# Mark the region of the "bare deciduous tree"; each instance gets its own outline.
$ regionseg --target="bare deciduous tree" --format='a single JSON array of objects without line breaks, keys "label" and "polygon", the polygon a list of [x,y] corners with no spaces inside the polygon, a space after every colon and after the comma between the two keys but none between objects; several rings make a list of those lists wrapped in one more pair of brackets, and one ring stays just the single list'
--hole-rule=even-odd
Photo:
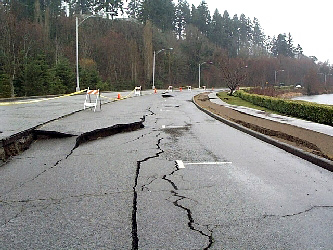
[{"label": "bare deciduous tree", "polygon": [[230,90],[229,96],[233,95],[234,91],[246,80],[247,76],[247,67],[248,67],[242,59],[236,58],[230,59],[232,58],[224,58],[224,59],[220,65],[222,70],[222,73],[223,77],[227,84],[227,86]]}]

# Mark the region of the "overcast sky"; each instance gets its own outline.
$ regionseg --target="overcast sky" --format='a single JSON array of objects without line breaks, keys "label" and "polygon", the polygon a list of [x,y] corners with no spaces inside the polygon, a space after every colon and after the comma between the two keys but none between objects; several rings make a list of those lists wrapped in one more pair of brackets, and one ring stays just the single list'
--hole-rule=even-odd
[{"label": "overcast sky", "polygon": [[[222,16],[226,9],[232,19],[235,13],[239,17],[242,13],[252,20],[255,16],[259,21],[261,26],[266,36],[276,36],[281,33],[291,33],[295,45],[300,44],[306,56],[315,56],[322,62],[329,60],[331,65],[333,62],[333,31],[332,27],[333,21],[333,0],[304,1],[296,0],[280,0],[274,1],[250,0],[205,0],[209,8],[211,16],[217,8]],[[197,7],[203,0],[187,0],[191,7],[193,3]]]}]

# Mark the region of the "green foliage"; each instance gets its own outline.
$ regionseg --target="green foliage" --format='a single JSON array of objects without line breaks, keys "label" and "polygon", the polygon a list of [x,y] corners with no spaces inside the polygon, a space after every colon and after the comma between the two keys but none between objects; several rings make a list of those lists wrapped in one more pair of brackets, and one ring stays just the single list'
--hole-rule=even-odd
[{"label": "green foliage", "polygon": [[97,70],[93,69],[81,69],[80,72],[80,88],[83,89],[87,89],[88,87],[91,89],[98,89],[98,86],[101,86],[102,82]]},{"label": "green foliage", "polygon": [[143,0],[139,7],[140,10],[139,15],[139,20],[145,23],[149,20],[151,20],[153,24],[157,26],[159,28],[163,30],[161,31],[173,30],[174,28],[173,24],[175,19],[175,6],[172,0]]},{"label": "green foliage", "polygon": [[69,14],[72,15],[79,13],[85,14],[89,14],[103,10],[105,12],[114,12],[115,17],[121,13],[119,12],[123,12],[123,0],[105,0],[101,1],[83,0],[78,1],[76,0],[64,0],[64,2],[68,3],[69,7]]},{"label": "green foliage", "polygon": [[10,76],[8,74],[2,73],[0,71],[0,98],[7,98],[11,97],[11,91],[10,80]]},{"label": "green foliage", "polygon": [[33,96],[51,94],[62,94],[66,93],[73,92],[75,88],[75,82],[74,73],[67,59],[60,60],[59,63],[52,67],[50,67],[48,63],[47,64],[45,55],[40,54],[36,58],[26,59],[26,63],[21,70],[19,76],[15,80],[15,89],[17,90],[16,94],[19,96]]},{"label": "green foliage", "polygon": [[286,57],[294,57],[294,52],[295,48],[293,46],[291,34],[289,32],[288,39],[289,40],[286,40],[287,38],[286,34],[279,34],[277,38],[275,39],[273,39],[273,43],[272,52],[274,56],[278,56],[282,55]]},{"label": "green foliage", "polygon": [[210,14],[207,3],[204,1],[203,0],[197,8],[196,9],[193,5],[192,8],[192,15],[190,21],[190,23],[197,27],[203,34],[208,35],[210,30],[211,17]]},{"label": "green foliage", "polygon": [[278,98],[252,94],[247,93],[243,91],[237,91],[236,95],[241,98],[256,105],[270,109],[278,112],[285,115],[289,115],[295,117],[319,123],[333,126],[333,106],[312,103],[299,101],[286,100]]},{"label": "green foliage", "polygon": [[70,93],[74,91],[76,86],[75,77],[75,75],[72,67],[67,59],[63,58],[55,65],[54,70],[55,75],[54,76],[55,82],[60,82],[58,83],[62,86],[61,89],[64,90],[60,93]]},{"label": "green foliage", "polygon": [[67,91],[66,86],[64,86],[59,78],[54,78],[52,82],[50,83],[48,87],[49,87],[48,94],[56,95],[59,94],[65,94]]},{"label": "green foliage", "polygon": [[110,89],[110,87],[108,83],[106,82],[99,81],[96,85],[96,89],[99,89],[101,91],[109,91]]},{"label": "green foliage", "polygon": [[43,95],[47,94],[48,90],[48,82],[50,78],[50,74],[49,67],[45,60],[45,55],[38,55],[36,58],[28,59],[21,72],[19,76],[16,80],[16,84],[18,91],[18,96],[32,96]]},{"label": "green foliage", "polygon": [[272,111],[266,108],[262,107],[261,107],[245,100],[244,100],[237,96],[230,96],[229,93],[225,92],[219,92],[217,95],[221,100],[231,105],[242,106],[243,106],[259,110],[268,111]]},{"label": "green foliage", "polygon": [[182,38],[186,25],[189,23],[191,16],[189,5],[186,0],[178,0],[178,3],[175,10],[175,30],[177,34],[178,38],[178,39],[182,39]]},{"label": "green foliage", "polygon": [[[156,58],[156,73],[155,78],[156,86],[165,87],[169,85],[193,85],[193,82],[198,82],[198,63],[213,61],[213,66],[203,65],[201,72],[202,82],[210,86],[220,86],[226,83],[228,78],[222,74],[221,61],[243,61],[247,67],[247,73],[242,85],[251,86],[270,86],[274,81],[274,70],[284,69],[285,73],[278,74],[277,81],[289,84],[299,83],[310,93],[314,93],[333,90],[333,77],[330,77],[332,70],[329,65],[318,68],[313,60],[302,55],[302,47],[294,48],[291,36],[282,35],[268,44],[257,19],[251,20],[244,15],[230,17],[227,10],[221,15],[217,9],[211,18],[207,3],[201,0],[198,6],[189,7],[187,0],[128,0],[130,16],[138,20],[132,20],[91,18],[79,27],[79,54],[81,70],[81,89],[86,87],[106,89],[129,89],[137,85],[147,88],[151,88],[153,52],[165,48],[174,48],[171,53],[161,53]],[[1,78],[3,93],[8,92],[8,75],[12,95],[20,96],[29,95],[59,94],[73,92],[76,86],[75,75],[75,23],[74,14],[79,15],[80,21],[99,10],[121,12],[125,0],[106,0],[102,1],[84,0],[14,0],[0,1],[0,35],[0,66],[5,76]],[[81,59],[87,59],[93,62],[94,68],[86,68]],[[225,72],[236,73],[241,70],[233,68],[231,64],[226,63],[228,68]],[[64,10],[64,2],[69,4],[69,17]],[[275,50],[276,57],[272,57],[272,46]],[[149,24],[149,29],[144,29],[144,24]],[[294,52],[299,55],[297,59],[293,57]]]}]

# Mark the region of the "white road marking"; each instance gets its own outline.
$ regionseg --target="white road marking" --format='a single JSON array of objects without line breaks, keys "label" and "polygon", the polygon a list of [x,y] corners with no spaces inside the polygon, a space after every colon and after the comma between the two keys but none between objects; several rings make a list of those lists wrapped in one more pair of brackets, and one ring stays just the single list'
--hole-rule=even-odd
[{"label": "white road marking", "polygon": [[170,126],[162,125],[162,129],[184,129],[188,127],[186,126]]},{"label": "white road marking", "polygon": [[185,168],[186,165],[223,165],[232,164],[232,162],[189,162],[185,163],[181,160],[176,160],[177,165],[179,169]]},{"label": "white road marking", "polygon": [[179,169],[184,169],[185,167],[182,160],[176,160],[176,164],[177,163]]},{"label": "white road marking", "polygon": [[219,165],[232,164],[232,162],[198,162],[194,163],[184,163],[184,165]]}]

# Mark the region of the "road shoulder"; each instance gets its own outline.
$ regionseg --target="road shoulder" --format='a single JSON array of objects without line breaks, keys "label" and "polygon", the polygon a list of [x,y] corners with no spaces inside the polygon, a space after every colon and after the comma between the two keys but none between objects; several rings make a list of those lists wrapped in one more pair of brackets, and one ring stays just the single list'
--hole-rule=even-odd
[{"label": "road shoulder", "polygon": [[283,149],[298,156],[327,169],[333,172],[333,148],[328,145],[333,145],[333,137],[325,134],[287,124],[273,121],[257,117],[216,104],[211,102],[208,96],[208,93],[202,93],[193,98],[194,103],[202,110],[217,119],[227,124]]}]

